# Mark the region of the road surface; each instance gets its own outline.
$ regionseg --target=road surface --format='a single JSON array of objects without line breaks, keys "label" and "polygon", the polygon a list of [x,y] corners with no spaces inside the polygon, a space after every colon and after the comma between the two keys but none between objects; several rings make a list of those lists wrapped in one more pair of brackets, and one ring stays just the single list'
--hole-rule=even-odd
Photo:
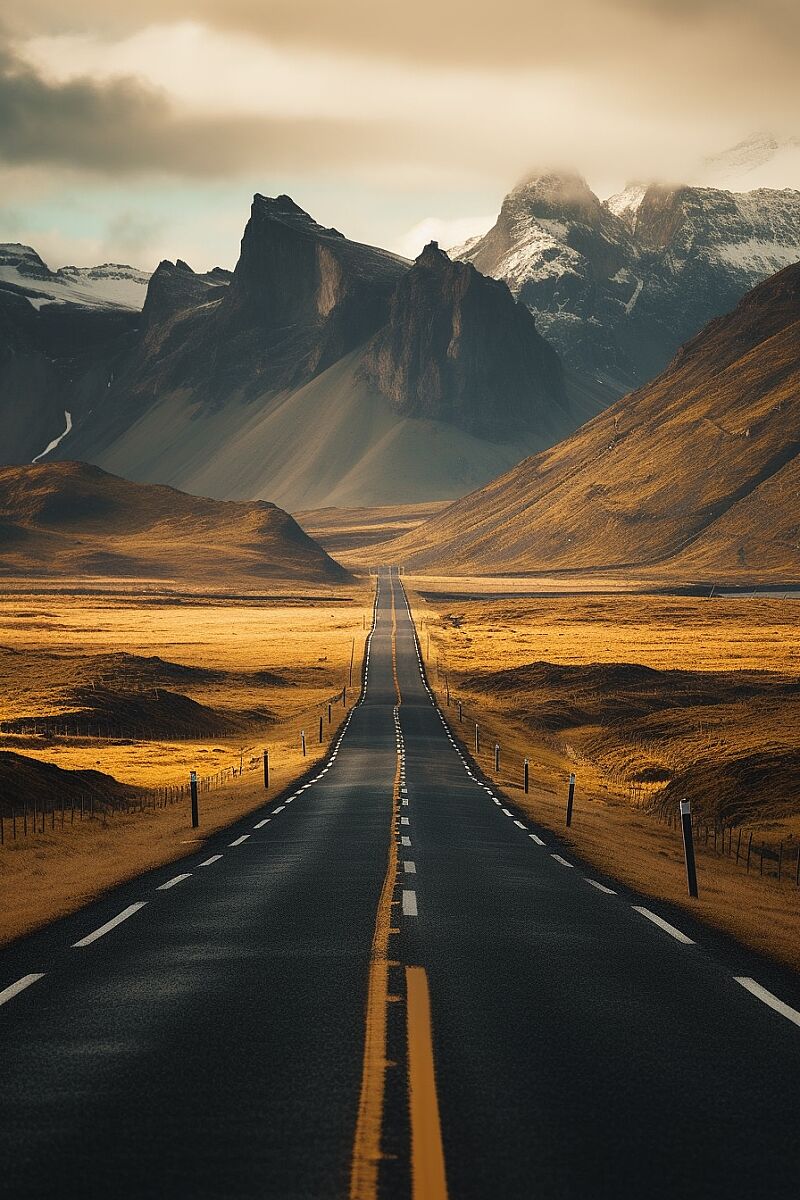
[{"label": "road surface", "polygon": [[800,989],[797,979],[580,865],[547,833],[500,801],[459,752],[427,690],[400,580],[381,576],[363,694],[330,756],[310,783],[208,840],[185,860],[149,873],[0,953],[1,1145],[4,1196],[45,1198],[353,1198],[605,1200],[796,1195],[800,1179]]}]

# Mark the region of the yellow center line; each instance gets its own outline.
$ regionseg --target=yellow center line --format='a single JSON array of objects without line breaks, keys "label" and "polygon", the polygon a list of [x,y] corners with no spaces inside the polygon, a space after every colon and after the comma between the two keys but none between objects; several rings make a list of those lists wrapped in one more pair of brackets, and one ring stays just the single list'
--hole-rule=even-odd
[{"label": "yellow center line", "polygon": [[446,1200],[447,1194],[445,1167],[438,1100],[436,1088],[429,991],[426,971],[420,966],[406,966],[409,1094],[412,1152],[411,1156],[413,1200]]},{"label": "yellow center line", "polygon": [[[389,968],[388,943],[391,930],[391,910],[397,870],[397,848],[394,835],[399,811],[400,758],[398,754],[393,786],[390,832],[387,868],[378,906],[372,946],[367,995],[365,1038],[361,1088],[353,1151],[350,1186],[350,1200],[375,1200],[378,1193],[379,1166],[382,1155],[381,1147],[387,1060],[387,1013],[389,1000],[388,977]],[[396,612],[392,587],[392,667],[398,705],[401,701],[396,660]]]}]

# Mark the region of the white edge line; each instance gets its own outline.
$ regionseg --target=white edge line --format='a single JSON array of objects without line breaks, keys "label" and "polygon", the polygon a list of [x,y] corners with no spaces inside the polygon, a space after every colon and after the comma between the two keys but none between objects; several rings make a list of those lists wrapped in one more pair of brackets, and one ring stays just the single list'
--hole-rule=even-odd
[{"label": "white edge line", "polygon": [[130,905],[116,916],[80,940],[73,944],[73,948],[81,948],[89,945],[103,936],[135,913],[146,905],[147,901],[139,901]]},{"label": "white edge line", "polygon": [[5,1004],[32,984],[44,977],[44,973],[31,973],[21,978],[1,991],[0,992],[0,1005]]},{"label": "white edge line", "polygon": [[633,905],[633,909],[649,920],[682,944],[693,945],[696,943],[681,931],[659,916],[643,906]]},{"label": "white edge line", "polygon": [[734,977],[737,983],[772,1009],[800,1028],[800,1012],[788,1005],[750,977]]}]

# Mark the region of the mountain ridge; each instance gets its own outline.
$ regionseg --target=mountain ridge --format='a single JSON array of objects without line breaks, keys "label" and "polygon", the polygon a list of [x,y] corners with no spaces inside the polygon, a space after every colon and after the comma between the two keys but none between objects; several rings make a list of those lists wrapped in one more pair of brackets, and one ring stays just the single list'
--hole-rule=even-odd
[{"label": "mountain ridge", "polygon": [[545,172],[526,179],[506,196],[493,229],[454,253],[492,276],[505,279],[514,294],[531,308],[541,331],[559,351],[565,365],[585,375],[597,375],[613,398],[642,384],[663,370],[680,345],[715,317],[730,309],[751,287],[800,258],[800,191],[762,188],[739,194],[709,187],[634,183],[603,204],[576,173]]}]

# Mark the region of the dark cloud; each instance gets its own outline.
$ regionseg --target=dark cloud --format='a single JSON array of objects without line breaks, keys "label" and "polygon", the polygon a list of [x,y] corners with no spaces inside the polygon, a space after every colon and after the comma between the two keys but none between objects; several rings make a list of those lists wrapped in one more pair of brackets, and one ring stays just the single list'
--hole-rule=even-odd
[{"label": "dark cloud", "polygon": [[318,165],[372,162],[386,155],[388,143],[411,154],[415,138],[412,130],[344,121],[287,118],[190,116],[177,114],[164,96],[133,81],[98,83],[83,79],[63,84],[50,83],[15,58],[8,48],[0,48],[0,159],[11,165],[51,164],[118,175],[150,172],[207,177],[224,176],[251,169],[307,169]]}]

